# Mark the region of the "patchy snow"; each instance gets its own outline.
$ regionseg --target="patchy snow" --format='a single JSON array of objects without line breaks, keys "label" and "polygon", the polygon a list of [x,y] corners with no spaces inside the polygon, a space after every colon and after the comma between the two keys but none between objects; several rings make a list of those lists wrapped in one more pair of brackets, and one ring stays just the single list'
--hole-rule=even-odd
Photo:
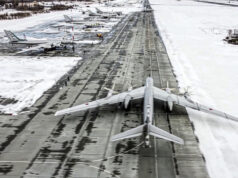
[{"label": "patchy snow", "polygon": [[13,104],[5,105],[0,105],[0,111],[7,113],[15,114],[22,110],[23,108],[31,106],[44,92],[55,84],[57,80],[74,66],[80,58],[72,57],[26,57],[4,56],[0,56],[0,96],[3,98],[13,98],[19,102]]},{"label": "patchy snow", "polygon": [[[222,40],[227,36],[227,29],[238,28],[238,24],[237,20],[238,12],[236,7],[223,6],[184,0],[180,1],[172,0],[150,0],[154,12],[157,25],[164,42],[181,88],[192,87],[192,99],[202,104],[213,106],[218,109],[238,117],[237,100],[238,102],[238,59],[238,46],[228,44]],[[194,122],[195,128],[195,132],[199,139],[200,148],[205,157],[208,171],[211,178],[237,178],[238,162],[238,124],[232,121],[228,121],[222,118],[202,113],[188,109],[190,119]]]}]

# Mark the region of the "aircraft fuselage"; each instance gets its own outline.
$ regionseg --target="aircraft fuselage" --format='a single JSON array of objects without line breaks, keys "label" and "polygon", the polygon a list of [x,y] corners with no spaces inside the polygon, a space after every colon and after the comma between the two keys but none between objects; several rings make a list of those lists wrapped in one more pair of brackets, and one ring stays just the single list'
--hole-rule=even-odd
[{"label": "aircraft fuselage", "polygon": [[150,145],[149,141],[148,124],[152,124],[153,115],[154,109],[154,105],[153,88],[153,79],[149,77],[146,79],[146,83],[144,95],[144,106],[143,110],[144,110],[143,120],[145,125],[144,128],[144,134],[145,144],[148,148]]}]

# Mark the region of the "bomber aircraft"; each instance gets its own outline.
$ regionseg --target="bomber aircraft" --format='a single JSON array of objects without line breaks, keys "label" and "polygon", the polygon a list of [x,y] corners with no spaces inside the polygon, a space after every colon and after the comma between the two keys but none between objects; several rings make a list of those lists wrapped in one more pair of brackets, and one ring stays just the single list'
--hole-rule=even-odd
[{"label": "bomber aircraft", "polygon": [[88,19],[88,18],[83,19],[85,18],[75,20],[74,18],[73,20],[73,18],[66,15],[64,15],[64,19],[66,23],[79,24],[81,24],[85,23],[85,20]]},{"label": "bomber aircraft", "polygon": [[9,40],[9,43],[14,44],[24,44],[29,46],[42,44],[47,43],[49,43],[45,40],[32,40],[22,39],[18,37],[13,33],[11,31],[5,30],[4,31]]},{"label": "bomber aircraft", "polygon": [[89,16],[93,17],[104,18],[102,19],[107,19],[111,17],[113,17],[109,14],[103,14],[96,12],[96,13],[91,11],[91,10],[88,9],[87,11]]},{"label": "bomber aircraft", "polygon": [[25,48],[18,52],[16,53],[18,54],[27,53],[25,52],[34,51],[45,52],[55,50],[62,50],[64,46],[68,45],[72,45],[76,44],[71,40],[72,41],[65,41],[61,40],[52,42],[44,40],[32,40],[22,39],[18,37],[13,33],[10,31],[4,30],[5,33],[9,40],[10,45],[11,44],[20,45],[24,45],[30,48]]},{"label": "bomber aircraft", "polygon": [[95,13],[88,9],[87,11],[89,16],[102,16],[99,14]]},{"label": "bomber aircraft", "polygon": [[100,8],[95,8],[97,13],[103,15],[107,15],[113,17],[117,16],[122,15],[122,12],[121,11],[113,12],[105,12],[99,9]]},{"label": "bomber aircraft", "polygon": [[130,101],[137,99],[144,99],[143,116],[143,124],[137,127],[121,133],[113,136],[111,141],[116,141],[130,138],[134,137],[143,136],[144,143],[146,147],[150,147],[150,136],[152,136],[170,141],[180,144],[184,144],[183,139],[169,133],[153,125],[154,103],[154,99],[160,100],[166,102],[170,111],[172,111],[174,103],[181,106],[190,108],[212,114],[231,120],[238,121],[238,118],[225,113],[203,105],[197,103],[183,96],[176,95],[171,93],[171,89],[167,87],[165,90],[157,88],[153,84],[153,80],[150,76],[146,80],[145,86],[138,88],[132,90],[132,88],[125,92],[116,95],[112,95],[112,90],[109,90],[109,93],[107,97],[94,101],[83,104],[69,108],[58,111],[55,114],[55,116],[65,115],[66,114],[75,113],[98,107],[105,105],[120,103],[124,103],[124,107],[127,108]]}]

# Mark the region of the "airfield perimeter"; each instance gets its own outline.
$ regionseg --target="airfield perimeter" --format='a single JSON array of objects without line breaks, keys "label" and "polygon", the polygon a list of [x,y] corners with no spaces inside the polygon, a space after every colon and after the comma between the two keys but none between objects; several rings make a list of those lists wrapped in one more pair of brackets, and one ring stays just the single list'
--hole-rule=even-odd
[{"label": "airfield perimeter", "polygon": [[29,178],[38,177],[48,177],[101,178],[112,177],[130,178],[134,177],[145,178],[204,178],[209,177],[205,165],[205,161],[199,150],[198,141],[194,134],[193,127],[184,108],[176,106],[172,113],[168,113],[164,108],[164,103],[155,101],[155,112],[154,117],[156,126],[177,135],[185,140],[185,145],[178,145],[162,140],[152,138],[152,148],[143,148],[140,138],[132,139],[114,143],[110,142],[110,137],[121,132],[142,124],[142,101],[132,102],[130,110],[120,109],[118,105],[102,107],[75,115],[69,115],[62,117],[55,117],[54,113],[58,110],[107,96],[108,91],[103,88],[111,88],[115,81],[115,91],[121,92],[127,90],[129,82],[136,88],[143,85],[147,76],[152,75],[156,87],[164,88],[168,80],[171,88],[177,88],[177,83],[167,53],[155,25],[152,12],[138,12],[124,18],[115,28],[115,35],[108,35],[101,44],[93,47],[83,58],[71,73],[70,80],[65,87],[60,80],[56,85],[44,93],[34,106],[30,108],[30,112],[16,116],[1,115],[0,130],[1,137],[0,142],[0,177],[7,178],[25,177]]}]

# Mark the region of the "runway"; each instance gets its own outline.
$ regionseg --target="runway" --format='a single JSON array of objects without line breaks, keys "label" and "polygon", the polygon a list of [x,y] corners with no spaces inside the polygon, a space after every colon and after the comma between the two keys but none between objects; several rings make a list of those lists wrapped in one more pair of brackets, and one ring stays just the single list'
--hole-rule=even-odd
[{"label": "runway", "polygon": [[2,136],[0,142],[0,176],[6,178],[15,178],[19,177],[30,178],[38,177],[53,178],[59,177],[80,178],[100,178],[113,177],[130,178],[134,177],[145,178],[204,178],[209,177],[205,165],[205,161],[199,149],[198,140],[194,134],[193,127],[184,108],[177,106],[171,114],[164,109],[164,103],[155,101],[155,111],[154,118],[156,126],[185,139],[185,145],[176,145],[166,141],[152,138],[152,148],[143,148],[141,139],[137,138],[114,143],[110,142],[111,136],[142,124],[142,101],[131,102],[129,110],[124,110],[118,105],[102,107],[75,115],[69,115],[62,117],[55,117],[54,113],[58,110],[80,104],[106,96],[108,91],[104,87],[111,88],[115,82],[115,91],[119,92],[126,91],[130,83],[135,88],[142,86],[148,76],[153,77],[155,87],[164,88],[168,80],[171,88],[177,88],[177,82],[165,48],[156,28],[152,12],[138,12],[124,18],[114,29],[115,33],[107,38],[105,42],[94,46],[83,56],[83,60],[70,72],[70,79],[65,87],[65,78],[58,81],[56,85],[46,92],[28,112],[17,116],[1,116],[0,132]]}]

